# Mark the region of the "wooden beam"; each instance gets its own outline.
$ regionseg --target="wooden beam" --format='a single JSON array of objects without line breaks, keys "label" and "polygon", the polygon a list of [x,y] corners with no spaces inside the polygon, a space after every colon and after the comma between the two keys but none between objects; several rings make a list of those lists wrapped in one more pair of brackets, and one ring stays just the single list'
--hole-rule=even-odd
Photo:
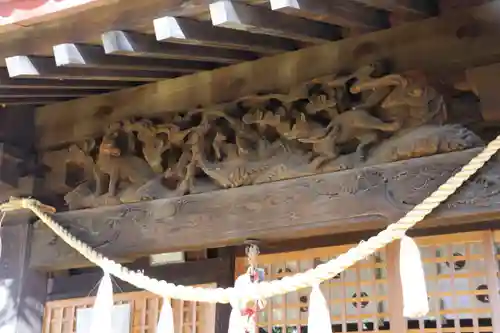
[{"label": "wooden beam", "polygon": [[[482,149],[473,149],[468,151],[439,155],[365,168],[252,186],[161,200],[57,214],[54,218],[78,238],[96,248],[104,254],[113,258],[133,258],[137,255],[202,248],[219,247],[240,244],[246,239],[255,238],[264,242],[379,229],[395,221],[437,188]],[[494,203],[500,200],[500,182],[490,183],[486,190],[483,178],[477,177],[475,181],[469,183],[422,223],[418,224],[416,228],[428,228],[463,224],[500,218],[500,211]],[[33,267],[47,269],[64,268],[89,265],[85,260],[43,225],[37,224],[33,239],[33,255],[30,262]],[[500,170],[500,162],[494,161],[480,174],[492,180]]]},{"label": "wooden beam", "polygon": [[204,61],[209,61],[221,63],[233,63],[246,60],[255,60],[258,56],[251,52],[239,50],[233,50],[221,49],[192,45],[182,45],[170,43],[164,43],[158,42],[154,36],[144,34],[121,31],[110,31],[102,35],[102,41],[106,54],[110,54],[147,57],[171,59],[178,59]]},{"label": "wooden beam", "polygon": [[86,96],[94,94],[99,94],[109,92],[109,89],[52,89],[48,88],[42,89],[34,89],[12,88],[0,88],[0,98],[5,97],[75,97],[73,98]]},{"label": "wooden beam", "polygon": [[420,17],[427,17],[436,14],[437,7],[434,1],[428,0],[416,0],[418,1],[410,0],[350,0],[364,5],[385,10]]},{"label": "wooden beam", "polygon": [[103,80],[138,81],[156,81],[160,79],[171,78],[179,74],[167,71],[126,70],[113,70],[93,68],[69,68],[56,66],[54,59],[49,57],[31,56],[13,56],[5,59],[6,64],[10,77],[15,78],[52,79],[85,79],[90,80],[94,79]]},{"label": "wooden beam", "polygon": [[46,96],[30,97],[32,96],[14,97],[7,96],[0,98],[0,105],[4,106],[7,105],[44,105],[69,100],[77,97],[65,96]]},{"label": "wooden beam", "polygon": [[153,20],[157,40],[175,43],[210,46],[239,49],[267,54],[271,54],[286,51],[291,51],[297,49],[297,45],[293,41],[282,38],[270,36],[252,34],[247,32],[229,29],[214,27],[210,22],[198,21],[191,19],[168,16]]},{"label": "wooden beam", "polygon": [[139,82],[109,81],[110,80],[92,80],[94,81],[78,79],[65,80],[49,79],[35,79],[13,78],[10,77],[6,68],[0,68],[0,88],[20,88],[33,90],[40,89],[54,88],[61,89],[107,89],[111,90],[115,89],[119,89],[136,86]]},{"label": "wooden beam", "polygon": [[[171,283],[186,285],[193,285],[211,283],[216,282],[226,276],[232,264],[225,258],[214,258],[205,260],[153,267],[145,266],[132,268],[144,270],[146,275],[152,278],[165,280]],[[87,297],[102,278],[102,272],[92,272],[69,276],[58,276],[54,277],[53,288],[48,296],[48,300],[56,300],[83,297]],[[116,292],[120,293],[137,291],[136,287],[117,279],[115,282],[118,287]],[[131,265],[127,265],[132,269]]]},{"label": "wooden beam", "polygon": [[317,0],[270,0],[271,9],[277,11],[306,18],[351,28],[361,28],[371,30],[377,30],[389,27],[387,12],[380,11],[357,3],[343,0],[333,0],[329,1]]},{"label": "wooden beam", "polygon": [[[314,78],[332,74],[341,70],[354,70],[364,64],[383,59],[391,61],[395,71],[400,72],[415,69],[426,71],[436,75],[494,62],[500,60],[500,32],[495,27],[499,19],[494,14],[500,11],[500,2],[496,1],[489,4],[444,16],[406,24],[398,27],[326,44],[240,64],[211,71],[164,81],[100,96],[95,96],[38,109],[37,115],[38,143],[40,148],[47,148],[63,143],[74,142],[83,138],[102,134],[109,122],[118,121],[132,116],[157,117],[169,112],[177,112],[232,101],[245,96],[263,92],[286,92],[289,87]],[[105,119],[96,119],[91,116],[104,107],[113,108],[114,112]],[[480,27],[479,33],[457,38],[457,31],[468,31],[471,24]],[[74,113],[68,113],[67,109],[78,110]]]},{"label": "wooden beam", "polygon": [[210,4],[210,14],[213,25],[216,26],[281,37],[289,38],[311,43],[321,43],[334,40],[341,38],[341,33],[340,28],[323,23],[299,18],[273,11],[264,7],[247,5],[240,2],[227,0],[221,0]]},{"label": "wooden beam", "polygon": [[216,68],[217,64],[206,62],[200,62],[170,59],[152,59],[135,57],[135,58],[117,55],[107,55],[101,47],[90,45],[66,43],[54,46],[54,58],[57,66],[72,67],[97,68],[133,70],[151,70],[168,71],[182,73],[191,73],[203,70],[211,70]]}]

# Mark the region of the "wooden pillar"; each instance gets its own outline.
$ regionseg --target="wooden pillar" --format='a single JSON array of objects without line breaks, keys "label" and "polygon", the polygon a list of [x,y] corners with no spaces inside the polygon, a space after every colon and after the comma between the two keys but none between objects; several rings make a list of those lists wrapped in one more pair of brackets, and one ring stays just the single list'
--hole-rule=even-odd
[{"label": "wooden pillar", "polygon": [[[0,279],[0,333],[41,333],[44,308],[47,292],[47,275],[29,267],[29,262],[32,240],[32,225],[30,220],[31,216],[28,212],[8,212],[0,228],[1,238]],[[2,109],[0,113],[0,201],[5,201],[10,196],[29,196],[34,194],[35,188],[35,179],[33,171],[35,156],[32,152],[34,136],[34,113],[32,107],[8,107]]]},{"label": "wooden pillar", "polygon": [[[227,263],[226,269],[222,271],[218,279],[217,283],[217,287],[224,288],[230,287],[234,286],[235,274],[235,252],[236,252],[234,247],[229,247],[225,248],[218,249],[219,253],[218,256],[223,259],[224,263]],[[229,326],[229,319],[231,310],[231,306],[228,304],[217,304],[216,306],[215,333],[227,333]]]},{"label": "wooden pillar", "polygon": [[1,229],[2,247],[2,253],[0,261],[0,333],[40,333],[42,329],[43,314],[47,291],[47,278],[46,274],[32,270],[28,266],[30,248],[31,224],[30,225],[25,217],[22,221],[6,225]]}]

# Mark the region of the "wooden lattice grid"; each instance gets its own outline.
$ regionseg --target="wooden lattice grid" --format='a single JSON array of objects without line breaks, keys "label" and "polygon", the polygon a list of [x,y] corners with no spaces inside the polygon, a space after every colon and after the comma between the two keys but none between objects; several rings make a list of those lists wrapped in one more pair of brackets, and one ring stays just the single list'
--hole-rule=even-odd
[{"label": "wooden lattice grid", "polygon": [[[430,313],[426,318],[419,320],[405,320],[402,315],[402,307],[399,273],[397,268],[399,247],[392,245],[363,261],[321,286],[322,290],[330,305],[330,311],[334,332],[355,332],[378,331],[392,331],[415,333],[468,333],[493,332],[494,318],[500,315],[500,305],[489,301],[489,286],[498,291],[498,274],[500,263],[500,234],[489,231],[464,233],[416,238],[422,253],[430,302]],[[266,308],[259,316],[258,321],[260,333],[299,333],[306,330],[308,312],[307,307],[310,288],[271,299]],[[302,251],[263,255],[259,256],[259,265],[266,270],[266,279],[274,279],[311,269],[320,262],[334,257],[348,250],[352,245],[310,249]],[[236,275],[244,274],[246,262],[245,258],[237,258]],[[497,256],[498,264],[495,262],[494,239],[498,246]]]},{"label": "wooden lattice grid", "polygon": [[[328,282],[320,286],[329,304],[332,322],[335,332],[360,331],[389,331],[386,254],[385,249],[359,263]],[[259,316],[258,322],[261,332],[287,333],[304,331],[307,324],[308,310],[308,300],[311,289],[310,288],[270,299],[266,308]],[[259,256],[259,265],[266,271],[266,279],[276,279],[310,269],[325,261],[329,260],[348,250],[351,246],[337,246],[285,253]],[[244,259],[238,259],[238,274],[244,273]]]},{"label": "wooden lattice grid", "polygon": [[492,254],[493,244],[490,231],[465,233],[417,238],[423,261],[430,303],[430,312],[424,319],[408,321],[408,332],[413,333],[421,332],[452,333],[466,333],[493,332],[492,321],[493,307],[488,298],[489,271],[497,269]]},{"label": "wooden lattice grid", "polygon": [[[132,292],[130,293],[119,293],[114,295],[115,304],[130,304],[131,310],[131,322],[130,333],[155,333],[157,324],[163,301],[161,297],[148,292]],[[214,333],[215,325],[215,305],[210,303],[188,302],[173,300],[172,305],[174,313],[174,319],[175,331],[181,333]],[[76,311],[80,308],[89,308],[93,306],[95,297],[87,297],[65,300],[51,301],[46,303],[44,317],[43,333],[72,333],[76,332]]]}]

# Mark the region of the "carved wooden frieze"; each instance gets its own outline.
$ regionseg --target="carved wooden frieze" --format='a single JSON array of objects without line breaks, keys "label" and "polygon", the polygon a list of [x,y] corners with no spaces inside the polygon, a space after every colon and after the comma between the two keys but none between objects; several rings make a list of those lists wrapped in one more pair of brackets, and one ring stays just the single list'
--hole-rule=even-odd
[{"label": "carved wooden frieze", "polygon": [[[245,97],[233,102],[171,115],[163,119],[130,119],[111,124],[103,136],[73,145],[60,151],[46,152],[43,160],[52,170],[46,178],[48,189],[56,193],[63,194],[70,210],[173,197],[264,183],[397,161],[478,147],[484,144],[475,134],[459,125],[446,124],[446,106],[442,96],[417,75],[384,74],[379,65],[368,65],[348,75],[333,75],[314,79],[299,86],[290,88],[287,94],[269,93]],[[354,181],[370,183],[373,174],[364,179]],[[357,188],[358,184],[353,182],[346,190]]]}]

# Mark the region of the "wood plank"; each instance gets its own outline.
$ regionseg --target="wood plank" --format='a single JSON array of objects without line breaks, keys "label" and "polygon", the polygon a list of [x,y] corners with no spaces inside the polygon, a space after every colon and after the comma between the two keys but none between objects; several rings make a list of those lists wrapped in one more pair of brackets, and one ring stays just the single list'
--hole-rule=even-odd
[{"label": "wood plank", "polygon": [[[112,122],[133,116],[155,117],[168,112],[175,112],[227,102],[249,95],[261,92],[283,92],[293,85],[342,70],[353,70],[366,63],[383,59],[391,61],[396,72],[418,69],[437,75],[447,72],[490,63],[500,60],[500,33],[496,27],[498,20],[494,13],[500,12],[500,2],[496,1],[477,8],[403,25],[398,27],[305,49],[211,71],[164,81],[136,88],[99,96],[95,96],[38,109],[37,116],[37,125],[39,136],[39,147],[44,148],[101,134],[108,124],[91,116],[103,107],[111,107],[115,110],[105,121]],[[474,36],[457,38],[456,31],[466,29],[474,21],[481,31]],[[68,113],[67,109],[78,110],[78,121],[73,113]]]},{"label": "wood plank", "polygon": [[[133,258],[137,255],[242,244],[245,239],[254,238],[264,242],[379,229],[403,216],[405,212],[426,197],[481,149],[474,149],[468,151],[446,154],[365,168],[252,186],[127,205],[70,212],[57,214],[55,218],[78,238],[94,247],[107,256],[121,258]],[[484,188],[484,180],[476,178],[450,199],[417,228],[429,228],[463,224],[500,218],[500,210],[493,203],[500,199],[499,189],[500,181]],[[38,223],[34,233],[31,265],[38,268],[65,268],[88,264],[82,257],[59,239],[43,225]],[[499,172],[500,163],[496,161],[483,171],[483,175],[492,177]]]},{"label": "wood plank", "polygon": [[168,78],[172,78],[180,74],[168,71],[125,70],[114,70],[94,68],[69,68],[56,66],[54,59],[49,57],[33,56],[13,56],[5,59],[6,66],[10,77],[15,78],[50,79],[82,79],[91,80],[95,79],[100,80],[138,81],[148,82]]},{"label": "wood plank", "polygon": [[97,80],[89,81],[91,80],[74,79],[68,80],[46,79],[11,78],[6,68],[0,68],[0,88],[20,88],[32,90],[52,88],[63,89],[107,89],[112,90],[136,86],[141,83],[139,82],[109,81],[110,80]]},{"label": "wood plank", "polygon": [[387,12],[382,11],[353,2],[341,0],[332,0],[328,1],[318,0],[270,0],[271,9],[277,11],[306,18],[351,28],[361,28],[371,30],[377,30],[389,27]]},{"label": "wood plank", "polygon": [[419,0],[415,1],[411,0],[350,0],[364,5],[399,13],[413,15],[411,16],[425,17],[436,14],[436,5],[437,1],[435,2],[431,0]]},{"label": "wood plank", "polygon": [[341,32],[339,28],[331,25],[296,17],[273,11],[264,7],[247,5],[240,2],[227,0],[221,0],[210,4],[210,14],[213,25],[216,26],[240,30],[269,35],[294,39],[304,42],[315,43],[321,43],[334,40],[341,38]]},{"label": "wood plank", "polygon": [[109,92],[109,89],[52,89],[48,88],[42,89],[34,89],[12,88],[0,88],[0,98],[5,97],[76,97],[81,97],[90,95],[95,94],[99,94]]},{"label": "wood plank", "polygon": [[[144,270],[144,273],[150,277],[157,279],[162,279],[173,283],[185,285],[196,285],[215,282],[225,277],[231,266],[231,262],[225,258],[214,258],[205,260],[152,267],[147,266],[135,267],[132,265],[126,265],[131,269],[137,269]],[[48,296],[48,300],[58,300],[72,298],[87,297],[89,293],[99,282],[102,278],[102,272],[96,271],[70,276],[58,276],[54,277],[53,288]],[[134,286],[120,280],[116,279],[115,282],[119,288],[114,288],[115,292],[122,293],[140,291]]]},{"label": "wood plank", "polygon": [[0,98],[0,105],[5,107],[7,105],[39,105],[37,106],[66,101],[77,97],[65,96],[41,96],[33,97],[29,96],[17,97],[6,96]]},{"label": "wood plank", "polygon": [[123,56],[117,55],[107,55],[102,47],[91,45],[66,43],[54,46],[54,58],[57,66],[72,67],[97,68],[136,70],[166,70],[177,73],[193,73],[202,70],[211,70],[216,68],[218,64],[207,62],[201,62],[170,59],[155,59]]},{"label": "wood plank", "polygon": [[267,54],[280,53],[278,52],[297,50],[297,45],[293,41],[282,38],[270,36],[252,34],[247,32],[217,27],[214,27],[210,22],[198,21],[191,19],[168,16],[154,19],[154,27],[157,41],[162,41],[193,45],[199,45],[240,49]]},{"label": "wood plank", "polygon": [[106,54],[110,54],[159,58],[172,59],[178,59],[204,61],[211,61],[221,63],[233,63],[245,60],[255,60],[258,56],[251,52],[246,51],[221,49],[192,45],[182,45],[170,43],[162,43],[157,41],[155,37],[151,35],[121,31],[111,31],[102,34],[102,41]]},{"label": "wood plank", "polygon": [[[227,248],[218,249],[219,257],[224,259],[228,264],[222,274],[218,277],[217,282],[217,288],[226,288],[234,286],[235,278],[235,265],[236,261],[235,254],[235,249],[231,247]],[[216,307],[215,322],[215,326],[214,333],[224,333],[228,332],[229,328],[229,320],[232,308],[230,304],[217,304]]]}]

